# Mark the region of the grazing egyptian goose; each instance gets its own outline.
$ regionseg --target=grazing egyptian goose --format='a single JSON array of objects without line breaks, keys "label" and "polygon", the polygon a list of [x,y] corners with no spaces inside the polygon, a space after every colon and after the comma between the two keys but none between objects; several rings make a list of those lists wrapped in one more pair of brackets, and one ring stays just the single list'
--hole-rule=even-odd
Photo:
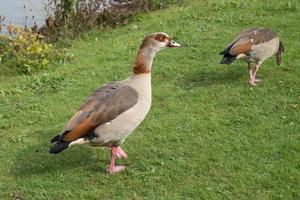
[{"label": "grazing egyptian goose", "polygon": [[125,140],[141,123],[149,111],[151,106],[151,72],[152,64],[155,54],[161,50],[170,47],[180,47],[180,45],[173,40],[165,33],[154,33],[145,37],[139,49],[133,68],[133,75],[126,79],[121,81],[113,82],[107,84],[98,89],[91,94],[79,109],[71,118],[61,133],[53,138],[51,141],[53,145],[48,152],[53,153],[58,153],[75,144],[83,144],[88,143],[94,146],[107,146],[111,152],[111,162],[108,168],[108,173],[116,173],[122,171],[126,167],[115,165],[115,158],[127,158],[126,153],[122,150],[120,146]]},{"label": "grazing egyptian goose", "polygon": [[[225,55],[221,61],[221,64],[228,64],[232,63],[236,59],[241,59],[248,62],[249,80],[249,85],[256,85],[257,82],[256,75],[262,63],[268,58],[275,54],[276,54],[276,63],[280,66],[282,55],[284,51],[283,45],[278,36],[278,34],[267,28],[250,28],[242,31],[225,49],[225,50],[220,53],[220,55]],[[255,63],[255,70],[252,69],[251,63]]]}]

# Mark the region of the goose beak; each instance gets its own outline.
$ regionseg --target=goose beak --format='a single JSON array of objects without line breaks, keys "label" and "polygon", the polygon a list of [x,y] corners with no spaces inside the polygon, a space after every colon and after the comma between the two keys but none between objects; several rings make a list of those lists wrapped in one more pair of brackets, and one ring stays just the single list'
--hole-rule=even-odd
[{"label": "goose beak", "polygon": [[173,47],[181,47],[181,45],[173,40],[171,40],[168,45],[168,47],[172,48]]}]

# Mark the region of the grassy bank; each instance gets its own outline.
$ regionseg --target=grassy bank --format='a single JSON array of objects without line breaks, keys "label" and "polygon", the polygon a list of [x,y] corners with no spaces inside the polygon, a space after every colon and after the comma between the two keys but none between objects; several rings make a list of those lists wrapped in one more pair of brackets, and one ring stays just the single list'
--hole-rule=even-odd
[{"label": "grassy bank", "polygon": [[[77,59],[72,63],[50,68],[32,76],[23,76],[0,74],[0,199],[189,199],[299,199],[300,134],[300,122],[299,105],[300,95],[299,32],[300,4],[295,0],[287,2],[266,0],[267,1],[233,1],[191,1],[182,6],[147,14],[137,16],[127,26],[115,29],[95,30],[74,41],[71,51]],[[62,129],[65,123],[89,93],[108,81],[123,79],[130,75],[137,48],[145,34],[164,30],[185,47],[178,49],[172,49],[159,53],[154,62],[153,79],[153,106],[145,121],[123,144],[123,149],[128,153],[129,159],[118,162],[127,165],[126,171],[113,177],[106,174],[106,166],[109,161],[109,153],[107,149],[92,148],[88,146],[75,146],[56,156],[48,154],[49,140]],[[279,32],[286,49],[281,66],[276,66],[274,58],[266,61],[259,70],[259,77],[263,81],[256,87],[248,87],[246,63],[236,62],[230,66],[219,65],[221,57],[217,55],[224,47],[244,27],[268,26]]]}]

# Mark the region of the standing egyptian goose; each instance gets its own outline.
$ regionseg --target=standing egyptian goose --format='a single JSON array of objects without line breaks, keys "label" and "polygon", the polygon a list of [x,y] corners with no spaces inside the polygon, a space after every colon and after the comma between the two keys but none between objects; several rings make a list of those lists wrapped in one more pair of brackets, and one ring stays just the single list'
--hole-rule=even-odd
[{"label": "standing egyptian goose", "polygon": [[[261,64],[268,58],[275,54],[276,54],[276,62],[279,66],[281,62],[281,57],[284,51],[283,45],[278,36],[278,34],[267,28],[250,28],[241,32],[225,49],[225,50],[220,53],[220,55],[224,55],[223,60],[222,58],[221,64],[228,64],[232,63],[236,59],[241,59],[248,62],[249,80],[249,85],[256,85],[257,80],[256,75],[258,71]],[[250,63],[255,63],[255,69],[253,70]]]},{"label": "standing egyptian goose", "polygon": [[123,81],[112,82],[105,85],[93,92],[68,122],[62,132],[50,141],[54,143],[48,152],[53,153],[58,153],[75,144],[83,144],[88,143],[94,146],[108,146],[111,152],[111,162],[108,168],[108,173],[116,173],[121,171],[126,167],[114,165],[116,157],[121,158],[127,158],[126,153],[122,150],[120,146],[124,141],[139,125],[143,120],[149,111],[151,106],[151,72],[152,64],[155,54],[161,50],[170,47],[180,47],[180,45],[173,40],[165,33],[154,33],[145,37],[139,49],[133,68],[133,75]]}]

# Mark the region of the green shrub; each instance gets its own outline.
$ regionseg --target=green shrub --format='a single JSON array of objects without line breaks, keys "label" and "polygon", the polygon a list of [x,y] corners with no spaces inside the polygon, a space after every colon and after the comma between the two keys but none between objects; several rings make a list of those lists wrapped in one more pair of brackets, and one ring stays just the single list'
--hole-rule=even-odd
[{"label": "green shrub", "polygon": [[30,32],[26,32],[20,29],[16,29],[13,35],[0,37],[0,63],[2,63],[9,67],[14,68],[19,72],[26,74],[31,74],[34,72],[47,67],[49,63],[63,62],[67,59],[72,58],[72,55],[68,54],[68,50],[64,49],[59,49],[55,48],[52,44],[48,44],[44,42],[38,34]]}]

